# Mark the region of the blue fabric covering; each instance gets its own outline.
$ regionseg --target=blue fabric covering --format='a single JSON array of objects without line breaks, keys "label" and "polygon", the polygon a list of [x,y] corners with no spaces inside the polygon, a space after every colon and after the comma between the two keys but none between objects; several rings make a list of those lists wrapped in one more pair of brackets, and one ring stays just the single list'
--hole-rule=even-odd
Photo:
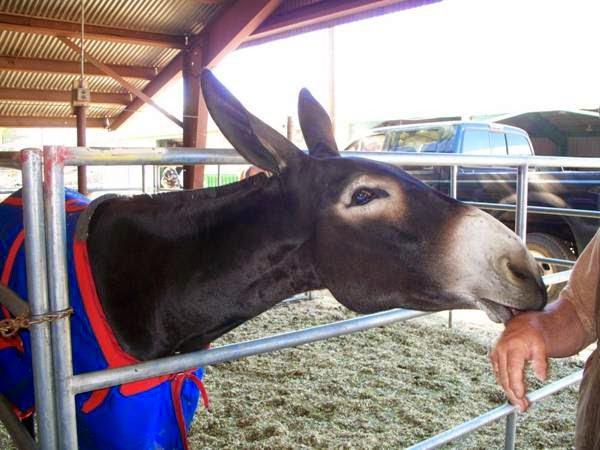
[{"label": "blue fabric covering", "polygon": [[[81,394],[76,397],[79,449],[183,449],[184,445],[181,438],[171,395],[171,381],[167,380],[153,388],[133,396],[126,397],[119,390],[119,386],[111,388],[109,394],[99,406],[89,413],[82,412],[82,405],[90,397],[90,393]],[[72,342],[75,374],[105,369],[108,365],[92,331],[91,325],[86,315],[78,287],[73,261],[72,243],[79,212],[67,213],[68,267],[70,302],[75,314],[71,318]],[[30,339],[28,330],[20,333],[23,341],[25,353],[13,348],[0,349],[0,392],[22,411],[30,409],[34,404]],[[22,229],[22,207],[0,204],[0,270],[4,265],[5,259],[15,238]],[[199,389],[190,379],[183,383],[181,396],[187,431],[190,426],[199,398]],[[16,259],[10,280],[9,287],[26,300],[27,294],[24,245],[22,246]],[[67,189],[66,200],[87,205],[90,200],[76,192]],[[200,379],[204,373],[201,368],[194,372]],[[18,191],[10,197],[17,198],[22,194]]]}]

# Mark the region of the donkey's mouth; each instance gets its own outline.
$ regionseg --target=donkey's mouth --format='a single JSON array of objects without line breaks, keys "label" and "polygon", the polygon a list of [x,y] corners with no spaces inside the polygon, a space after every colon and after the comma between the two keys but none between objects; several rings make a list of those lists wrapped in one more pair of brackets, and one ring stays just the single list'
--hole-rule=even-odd
[{"label": "donkey's mouth", "polygon": [[476,301],[480,309],[484,311],[489,318],[494,322],[499,323],[504,323],[523,311],[503,305],[495,302],[486,298],[482,298]]}]

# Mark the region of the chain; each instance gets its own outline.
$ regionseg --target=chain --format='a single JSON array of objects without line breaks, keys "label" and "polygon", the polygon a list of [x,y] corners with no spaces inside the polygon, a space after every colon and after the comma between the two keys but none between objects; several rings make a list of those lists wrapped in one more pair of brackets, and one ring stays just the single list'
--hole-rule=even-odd
[{"label": "chain", "polygon": [[0,335],[5,338],[11,337],[17,334],[22,329],[26,329],[33,325],[66,318],[73,314],[73,308],[68,308],[64,310],[45,314],[32,316],[20,315],[14,318],[0,320]]}]

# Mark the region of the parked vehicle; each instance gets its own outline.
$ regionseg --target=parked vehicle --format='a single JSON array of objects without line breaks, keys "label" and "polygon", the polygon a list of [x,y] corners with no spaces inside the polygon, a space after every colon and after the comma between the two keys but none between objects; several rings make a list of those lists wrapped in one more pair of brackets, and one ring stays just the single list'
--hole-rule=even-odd
[{"label": "parked vehicle", "polygon": [[[489,155],[533,155],[534,151],[527,133],[523,130],[512,126],[490,123],[460,122],[440,122],[377,128],[361,138],[352,142],[345,150],[352,151],[386,151],[404,153],[435,153]],[[532,168],[529,177],[529,205],[578,209],[597,210],[600,202],[600,171],[588,171]],[[591,239],[600,224],[599,220],[582,218],[529,213],[527,228],[527,245],[536,256],[574,260]],[[505,167],[459,167],[457,191],[459,200],[493,203],[516,204],[516,169]],[[450,187],[450,171],[448,167],[406,166],[406,170],[419,179],[448,195]],[[509,227],[514,228],[514,213],[489,211]],[[565,269],[553,264],[542,263],[542,268],[546,274]],[[549,291],[554,297],[561,288],[558,284]]]}]

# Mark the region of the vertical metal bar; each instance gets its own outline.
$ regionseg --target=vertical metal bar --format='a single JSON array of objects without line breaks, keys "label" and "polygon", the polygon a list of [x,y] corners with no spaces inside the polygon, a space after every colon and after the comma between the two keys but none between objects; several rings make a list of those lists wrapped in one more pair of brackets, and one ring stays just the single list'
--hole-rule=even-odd
[{"label": "vertical metal bar", "polygon": [[[450,167],[450,173],[449,194],[452,198],[457,199],[457,184],[458,166],[454,165]],[[452,310],[448,310],[448,327],[451,328],[453,327],[453,314]]]},{"label": "vertical metal bar", "polygon": [[517,413],[513,412],[507,416],[506,420],[505,435],[505,441],[504,450],[514,450],[515,448],[516,433],[517,423]]},{"label": "vertical metal bar", "polygon": [[[23,215],[24,221],[28,300],[33,315],[45,314],[49,312],[47,269],[46,258],[46,244],[45,237],[42,182],[42,155],[40,149],[26,149],[21,152],[23,187]],[[50,324],[47,322],[39,324],[35,324],[30,327],[33,375],[39,447],[43,450],[58,449],[55,398],[50,333]]]},{"label": "vertical metal bar", "polygon": [[515,222],[515,231],[525,244],[526,238],[527,217],[528,195],[528,164],[523,165],[518,167],[517,182],[517,198]]},{"label": "vertical metal bar", "polygon": [[[64,195],[64,147],[44,147],[44,169],[45,177],[44,184],[46,223],[46,237],[48,264],[50,303],[53,311],[59,311],[69,308],[67,271],[66,260],[66,241]],[[58,414],[58,428],[59,446],[61,450],[77,450],[77,436],[75,406],[74,396],[71,392],[71,382],[73,374],[70,328],[70,322],[67,318],[52,322],[52,342],[54,366],[56,379],[56,406]]]},{"label": "vertical metal bar", "polygon": [[[518,167],[517,176],[517,184],[516,188],[517,192],[515,221],[515,231],[525,244],[526,239],[528,196],[528,165],[525,164]],[[507,416],[505,432],[505,450],[514,450],[515,446],[516,432],[516,419],[517,417],[516,412]]]},{"label": "vertical metal bar", "polygon": [[141,165],[141,175],[142,181],[141,179],[142,187],[142,191],[143,193],[147,193],[146,178],[146,167],[145,165]]},{"label": "vertical metal bar", "polygon": [[[87,106],[76,106],[74,108],[76,117],[77,137],[77,147],[86,147],[87,110]],[[85,195],[89,195],[87,179],[87,170],[86,166],[79,166],[77,169],[78,191]],[[80,83],[79,87],[84,87],[84,85]]]}]

